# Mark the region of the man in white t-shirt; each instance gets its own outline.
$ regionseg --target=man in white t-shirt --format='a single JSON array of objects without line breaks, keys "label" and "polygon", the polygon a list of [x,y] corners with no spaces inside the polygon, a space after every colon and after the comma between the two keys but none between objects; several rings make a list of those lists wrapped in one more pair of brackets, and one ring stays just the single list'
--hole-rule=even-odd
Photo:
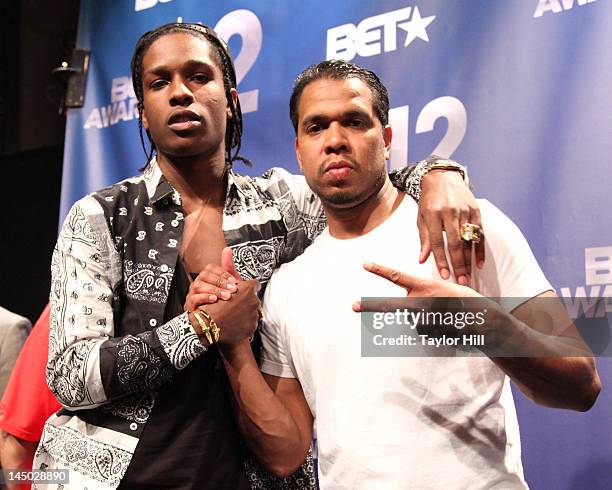
[{"label": "man in white t-shirt", "polygon": [[[316,432],[321,488],[524,488],[518,426],[509,382],[511,378],[525,394],[541,405],[586,410],[593,404],[601,387],[592,357],[561,357],[578,338],[573,326],[557,334],[565,341],[557,351],[546,344],[551,341],[534,330],[533,297],[556,297],[518,228],[488,201],[479,202],[487,235],[487,262],[471,276],[472,289],[441,279],[432,260],[421,264],[411,260],[420,248],[417,228],[405,225],[416,221],[417,204],[391,186],[386,169],[392,133],[379,114],[388,112],[388,92],[372,72],[342,61],[326,61],[305,70],[297,79],[291,100],[291,114],[297,136],[295,145],[298,160],[308,182],[323,202],[329,226],[301,256],[275,272],[265,291],[262,334],[261,375],[247,341],[223,347],[222,356],[237,403],[238,422],[247,441],[261,461],[278,475],[289,475],[302,462],[311,442],[313,422]],[[495,316],[480,333],[492,349],[502,342],[531,345],[552,356],[544,358],[490,358],[485,356],[425,357],[362,357],[360,314],[360,297],[403,297],[407,296],[524,298],[504,305],[511,314],[493,306]],[[211,282],[221,286],[230,268],[225,253],[225,270],[211,268]],[[553,315],[547,311],[538,302],[539,314]]]}]

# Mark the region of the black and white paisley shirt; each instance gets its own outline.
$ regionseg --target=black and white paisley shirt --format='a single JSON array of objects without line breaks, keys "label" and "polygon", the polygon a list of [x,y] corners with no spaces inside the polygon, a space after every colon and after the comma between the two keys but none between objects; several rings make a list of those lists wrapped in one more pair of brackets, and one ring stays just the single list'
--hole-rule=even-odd
[{"label": "black and white paisley shirt", "polygon": [[[204,350],[185,313],[163,323],[164,312],[181,244],[184,217],[180,195],[174,190],[153,160],[143,175],[129,179],[87,196],[73,206],[60,232],[52,261],[51,320],[47,381],[55,396],[65,407],[47,421],[34,462],[36,468],[70,468],[70,488],[89,489],[116,488],[125,473],[152,408],[159,387],[200,355]],[[225,242],[232,248],[236,268],[245,279],[258,278],[264,286],[275,268],[299,255],[326,225],[321,203],[302,178],[276,167],[257,179],[229,172],[223,220]],[[392,174],[393,183],[418,198],[420,172],[406,168]],[[268,488],[265,484],[253,482],[253,486]],[[308,478],[307,489],[315,481]]]}]

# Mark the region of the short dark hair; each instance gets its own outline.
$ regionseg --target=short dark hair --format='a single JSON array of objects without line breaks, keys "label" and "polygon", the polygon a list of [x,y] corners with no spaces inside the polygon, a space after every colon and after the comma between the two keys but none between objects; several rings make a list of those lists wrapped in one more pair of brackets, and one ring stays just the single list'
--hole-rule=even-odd
[{"label": "short dark hair", "polygon": [[301,95],[305,87],[310,83],[320,79],[344,80],[350,78],[357,78],[366,83],[372,92],[372,101],[374,110],[383,127],[388,124],[389,103],[388,92],[386,88],[375,73],[370,70],[360,67],[352,63],[341,60],[328,60],[309,66],[296,78],[290,100],[290,116],[294,129],[297,135],[298,121],[298,108]]},{"label": "short dark hair", "polygon": [[241,110],[239,101],[234,104],[230,89],[236,88],[236,75],[232,56],[226,43],[209,27],[202,24],[188,23],[168,23],[145,33],[137,41],[131,61],[131,68],[132,82],[137,101],[139,117],[139,130],[141,142],[147,158],[147,164],[151,159],[155,150],[154,144],[148,131],[146,133],[151,145],[151,150],[147,151],[143,135],[142,114],[144,93],[143,95],[142,65],[145,54],[154,41],[163,36],[176,33],[186,33],[207,41],[212,48],[211,53],[222,72],[226,99],[231,111],[232,118],[227,125],[225,137],[226,165],[230,166],[236,159],[251,164],[247,159],[239,155],[243,127]]}]

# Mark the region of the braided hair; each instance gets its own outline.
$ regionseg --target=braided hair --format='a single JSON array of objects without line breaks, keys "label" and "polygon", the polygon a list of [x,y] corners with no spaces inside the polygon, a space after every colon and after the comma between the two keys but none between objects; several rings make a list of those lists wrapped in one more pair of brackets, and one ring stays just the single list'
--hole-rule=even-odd
[{"label": "braided hair", "polygon": [[227,167],[231,167],[234,161],[240,161],[250,166],[251,162],[246,158],[239,155],[243,128],[241,107],[238,100],[234,103],[231,93],[231,89],[236,87],[236,77],[234,63],[227,44],[210,28],[202,24],[188,23],[167,23],[143,34],[137,42],[131,62],[132,83],[137,100],[139,132],[140,139],[147,161],[143,169],[147,167],[155,152],[155,145],[148,130],[145,131],[151,147],[148,151],[144,140],[142,114],[144,106],[143,84],[142,80],[143,70],[143,59],[149,47],[159,38],[165,35],[177,33],[186,33],[207,41],[211,47],[211,53],[222,71],[225,94],[232,117],[227,123],[225,137],[225,161]]}]

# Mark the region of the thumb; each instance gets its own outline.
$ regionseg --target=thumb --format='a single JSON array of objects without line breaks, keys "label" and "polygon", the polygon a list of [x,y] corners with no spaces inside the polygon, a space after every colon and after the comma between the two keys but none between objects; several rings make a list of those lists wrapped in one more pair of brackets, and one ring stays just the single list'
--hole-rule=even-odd
[{"label": "thumb", "polygon": [[391,268],[374,263],[367,262],[363,264],[364,269],[368,271],[392,282],[399,286],[404,288],[410,291],[411,290],[419,285],[421,279],[419,278]]},{"label": "thumb", "polygon": [[225,247],[222,252],[221,260],[221,264],[224,270],[228,272],[234,277],[239,280],[242,280],[242,278],[236,269],[234,264],[233,259],[232,251],[230,247]]}]

